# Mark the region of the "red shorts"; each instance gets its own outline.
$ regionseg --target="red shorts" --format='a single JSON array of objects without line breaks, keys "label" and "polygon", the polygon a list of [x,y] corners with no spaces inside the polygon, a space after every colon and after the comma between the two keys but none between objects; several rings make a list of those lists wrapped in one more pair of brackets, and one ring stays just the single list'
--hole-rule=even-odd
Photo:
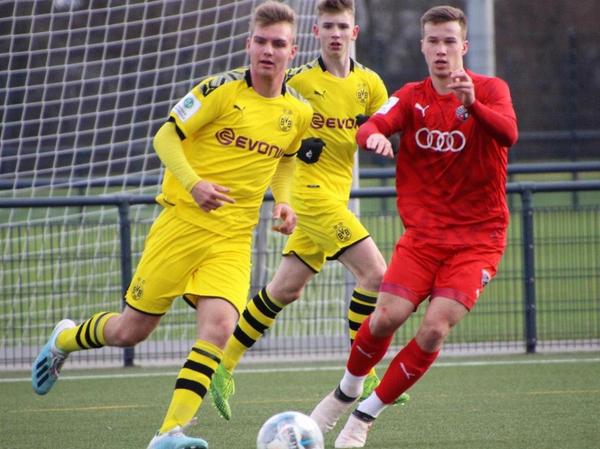
[{"label": "red shorts", "polygon": [[426,240],[416,239],[404,234],[397,243],[390,263],[384,276],[380,291],[407,299],[414,304],[415,308],[428,297],[443,297],[456,300],[471,310],[485,286],[495,275],[505,248],[505,244],[492,243],[462,244],[448,244],[432,243]]}]

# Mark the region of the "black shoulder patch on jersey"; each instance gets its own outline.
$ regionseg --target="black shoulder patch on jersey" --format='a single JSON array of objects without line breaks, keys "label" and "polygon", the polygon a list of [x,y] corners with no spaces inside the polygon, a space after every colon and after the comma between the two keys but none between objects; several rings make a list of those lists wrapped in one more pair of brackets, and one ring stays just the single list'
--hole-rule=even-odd
[{"label": "black shoulder patch on jersey", "polygon": [[355,67],[365,72],[375,73],[373,70],[366,66],[354,60],[352,60],[354,64]]},{"label": "black shoulder patch on jersey", "polygon": [[286,84],[285,86],[286,88],[286,93],[290,94],[290,95],[304,103],[308,103],[308,102],[297,90]]},{"label": "black shoulder patch on jersey", "polygon": [[201,82],[199,87],[202,93],[205,97],[207,96],[219,87],[227,83],[232,81],[236,81],[244,78],[246,70],[246,68],[237,68],[211,77]]},{"label": "black shoulder patch on jersey", "polygon": [[317,65],[318,65],[318,59],[309,62],[305,64],[298,67],[294,67],[289,69],[286,73],[286,82],[288,81],[295,76],[301,73],[311,69]]}]

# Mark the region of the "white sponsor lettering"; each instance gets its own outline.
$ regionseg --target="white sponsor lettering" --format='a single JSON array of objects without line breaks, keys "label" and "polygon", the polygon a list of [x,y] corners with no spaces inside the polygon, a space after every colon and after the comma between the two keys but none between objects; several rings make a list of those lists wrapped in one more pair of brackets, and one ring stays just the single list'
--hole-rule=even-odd
[{"label": "white sponsor lettering", "polygon": [[201,106],[201,102],[191,93],[182,98],[174,107],[172,112],[183,122],[187,121],[191,117],[199,110]]},{"label": "white sponsor lettering", "polygon": [[423,149],[429,149],[440,152],[459,152],[466,146],[466,138],[461,131],[455,130],[450,132],[435,130],[430,130],[427,128],[420,128],[415,135],[415,141],[418,146]]}]

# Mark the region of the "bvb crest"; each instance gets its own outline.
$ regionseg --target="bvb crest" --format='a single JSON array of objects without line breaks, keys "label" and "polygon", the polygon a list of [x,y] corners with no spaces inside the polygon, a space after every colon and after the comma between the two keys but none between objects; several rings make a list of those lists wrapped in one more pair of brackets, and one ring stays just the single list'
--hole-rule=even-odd
[{"label": "bvb crest", "polygon": [[131,293],[132,297],[134,300],[138,300],[142,299],[143,293],[143,287],[145,282],[142,278],[138,278],[136,283],[132,286]]},{"label": "bvb crest", "polygon": [[362,85],[358,87],[356,94],[358,100],[360,104],[366,104],[368,100],[369,95],[367,90],[364,85]]},{"label": "bvb crest", "polygon": [[334,227],[338,240],[342,242],[348,241],[351,237],[351,232],[349,228],[347,227],[342,223],[338,223],[338,224],[334,226]]},{"label": "bvb crest", "polygon": [[291,115],[286,111],[280,116],[279,121],[279,127],[282,131],[287,132],[291,129],[293,124]]}]

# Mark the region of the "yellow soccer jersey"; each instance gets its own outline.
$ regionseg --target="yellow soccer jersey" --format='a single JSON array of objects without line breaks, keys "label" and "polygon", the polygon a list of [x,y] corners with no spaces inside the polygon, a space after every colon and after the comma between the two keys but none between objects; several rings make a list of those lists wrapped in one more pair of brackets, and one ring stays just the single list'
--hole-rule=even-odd
[{"label": "yellow soccer jersey", "polygon": [[327,71],[323,61],[320,57],[314,61],[288,71],[288,84],[298,90],[302,96],[308,100],[313,108],[313,115],[311,125],[307,133],[311,137],[319,137],[327,144],[317,163],[309,164],[298,161],[295,168],[294,193],[331,197],[347,200],[352,184],[352,174],[354,163],[354,155],[357,148],[355,137],[358,126],[355,117],[359,114],[372,115],[387,101],[387,90],[381,78],[373,71],[351,60],[351,69],[349,75],[345,78],[336,77]]},{"label": "yellow soccer jersey", "polygon": [[235,200],[235,204],[227,204],[209,213],[203,211],[168,169],[157,201],[164,205],[174,205],[178,216],[217,233],[228,235],[251,229],[258,221],[258,211],[280,158],[294,156],[309,125],[312,112],[309,104],[292,89],[282,85],[282,95],[271,99],[260,96],[252,87],[252,81],[248,70],[238,69],[205,79],[177,103],[171,112],[170,119],[175,122],[181,138],[186,159],[197,174],[204,180],[230,188],[228,195]]}]

